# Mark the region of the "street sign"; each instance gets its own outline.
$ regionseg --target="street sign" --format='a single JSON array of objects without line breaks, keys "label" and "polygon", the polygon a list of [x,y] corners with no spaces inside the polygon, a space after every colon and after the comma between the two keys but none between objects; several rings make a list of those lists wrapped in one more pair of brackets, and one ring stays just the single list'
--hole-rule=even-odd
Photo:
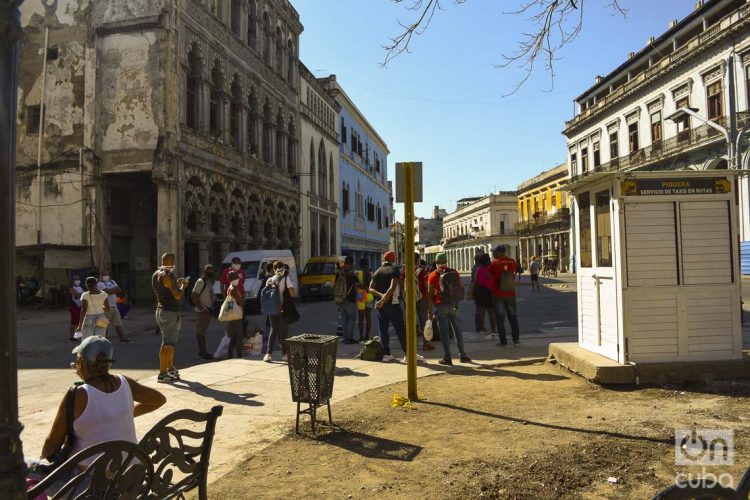
[{"label": "street sign", "polygon": [[[413,202],[423,202],[422,162],[409,162],[412,166],[414,179],[413,192],[414,193]],[[398,203],[404,203],[405,201],[404,189],[405,183],[404,170],[404,166],[407,162],[396,163],[396,186],[395,201]]]}]

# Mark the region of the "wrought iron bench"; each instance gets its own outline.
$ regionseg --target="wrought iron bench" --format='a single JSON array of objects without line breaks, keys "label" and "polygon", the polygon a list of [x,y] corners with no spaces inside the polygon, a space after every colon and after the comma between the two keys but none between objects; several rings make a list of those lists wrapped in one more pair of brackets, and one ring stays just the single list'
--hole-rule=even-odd
[{"label": "wrought iron bench", "polygon": [[[90,498],[113,499],[155,499],[184,498],[184,493],[197,487],[200,500],[207,500],[207,481],[210,456],[217,419],[223,412],[223,406],[216,406],[204,413],[188,409],[175,412],[162,419],[136,444],[123,441],[104,442],[88,448],[71,457],[51,474],[27,491],[27,499],[33,499],[57,482],[70,478],[53,499],[86,499]],[[91,457],[96,457],[89,466],[79,469],[78,464]]]},{"label": "wrought iron bench", "polygon": [[[149,499],[183,498],[184,493],[197,487],[199,499],[203,500],[207,499],[207,482],[209,461],[217,419],[223,412],[223,406],[214,406],[209,412],[203,413],[188,409],[178,411],[167,416],[160,421],[141,439],[139,446],[149,457],[155,469],[149,488]],[[206,423],[202,430],[185,429],[185,425]],[[180,429],[174,426],[180,423]]]},{"label": "wrought iron bench", "polygon": [[[27,498],[33,499],[58,482],[67,481],[51,498],[56,499],[78,499],[85,498],[118,499],[126,500],[142,498],[153,478],[154,468],[146,453],[136,444],[124,441],[111,441],[98,444],[85,449],[71,457],[51,474],[27,491]],[[93,458],[89,466],[79,467],[80,463]]]}]

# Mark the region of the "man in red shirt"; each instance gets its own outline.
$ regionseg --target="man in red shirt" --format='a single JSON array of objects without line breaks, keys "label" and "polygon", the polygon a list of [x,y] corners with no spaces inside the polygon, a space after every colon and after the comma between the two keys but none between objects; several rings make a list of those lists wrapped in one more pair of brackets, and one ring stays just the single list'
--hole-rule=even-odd
[{"label": "man in red shirt", "polygon": [[428,289],[427,294],[427,313],[430,320],[434,322],[433,306],[434,302],[444,356],[439,362],[443,365],[453,365],[450,347],[451,329],[455,335],[461,363],[468,363],[472,361],[465,352],[463,335],[458,323],[458,318],[457,314],[458,304],[444,302],[441,287],[441,276],[447,272],[456,272],[447,267],[447,256],[443,252],[436,254],[437,269],[430,274],[427,280]]},{"label": "man in red shirt", "polygon": [[500,341],[498,345],[507,345],[507,339],[504,320],[506,313],[511,327],[513,345],[520,345],[519,328],[516,305],[516,295],[514,278],[517,266],[516,261],[506,255],[506,246],[497,244],[492,251],[494,259],[490,266],[489,272],[493,278],[492,299],[493,306],[495,310]]},{"label": "man in red shirt", "polygon": [[246,272],[241,267],[241,259],[238,257],[233,257],[231,266],[223,270],[220,277],[220,282],[222,294],[225,296],[230,284],[228,277],[228,273],[233,270],[238,273],[240,281],[239,283],[238,290],[244,300],[244,286],[246,278]]}]

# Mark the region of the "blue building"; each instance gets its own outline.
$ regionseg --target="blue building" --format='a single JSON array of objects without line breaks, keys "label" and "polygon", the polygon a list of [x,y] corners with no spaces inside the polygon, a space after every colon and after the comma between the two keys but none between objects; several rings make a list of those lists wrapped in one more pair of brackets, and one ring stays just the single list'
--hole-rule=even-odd
[{"label": "blue building", "polygon": [[340,143],[339,152],[339,187],[341,194],[339,227],[341,231],[341,255],[353,255],[356,264],[363,257],[368,259],[372,268],[376,268],[379,264],[383,253],[389,249],[391,216],[391,191],[387,177],[387,160],[389,152],[386,144],[336,81],[335,75],[331,75],[324,82],[330,93],[341,107],[339,114]]}]

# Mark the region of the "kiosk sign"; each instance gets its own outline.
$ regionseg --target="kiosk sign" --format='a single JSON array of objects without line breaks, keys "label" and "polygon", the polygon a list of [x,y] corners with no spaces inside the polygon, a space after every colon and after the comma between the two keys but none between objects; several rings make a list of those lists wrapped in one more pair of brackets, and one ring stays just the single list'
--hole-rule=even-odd
[{"label": "kiosk sign", "polygon": [[662,196],[720,194],[726,194],[731,192],[731,183],[728,179],[721,177],[714,177],[710,178],[668,178],[664,179],[656,178],[640,178],[623,180],[621,184],[622,196]]}]

